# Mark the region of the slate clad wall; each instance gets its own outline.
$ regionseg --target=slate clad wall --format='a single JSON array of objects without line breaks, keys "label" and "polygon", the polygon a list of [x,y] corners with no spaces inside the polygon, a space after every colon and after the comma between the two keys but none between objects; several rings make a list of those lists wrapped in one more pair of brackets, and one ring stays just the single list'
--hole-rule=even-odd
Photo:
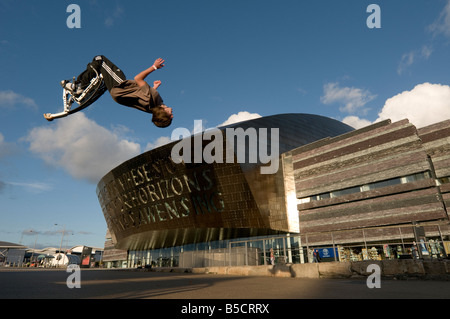
[{"label": "slate clad wall", "polygon": [[422,141],[423,148],[425,149],[431,160],[434,170],[435,176],[440,185],[439,187],[445,206],[449,208],[450,202],[450,128],[450,120],[441,122],[419,129],[418,133]]}]

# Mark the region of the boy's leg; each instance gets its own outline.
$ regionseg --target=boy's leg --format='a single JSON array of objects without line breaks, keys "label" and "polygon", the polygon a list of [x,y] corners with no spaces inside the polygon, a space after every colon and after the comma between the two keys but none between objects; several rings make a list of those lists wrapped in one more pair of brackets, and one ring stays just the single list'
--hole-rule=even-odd
[{"label": "boy's leg", "polygon": [[81,73],[78,77],[76,81],[76,83],[80,85],[81,89],[85,90],[84,89],[89,86],[90,82],[96,75],[95,71],[91,68],[92,63],[89,63],[86,68],[86,70]]},{"label": "boy's leg", "polygon": [[106,86],[109,91],[115,86],[121,83],[126,80],[125,74],[114,64],[108,59],[104,56],[98,56],[94,58],[96,65],[100,67],[97,70],[101,72]]},{"label": "boy's leg", "polygon": [[91,79],[93,79],[96,75],[95,71],[91,68],[94,68],[97,72],[102,74],[106,86],[109,92],[113,86],[117,85],[126,80],[125,74],[115,65],[108,59],[102,55],[94,57],[92,62],[88,64],[86,70],[79,75],[77,79],[77,83],[79,83],[82,89],[86,88],[90,83]]},{"label": "boy's leg", "polygon": [[90,82],[96,75],[96,70],[99,74],[101,71],[101,56],[96,56],[87,66],[85,71],[82,72],[77,78],[76,83],[83,89],[84,89],[89,86]]}]

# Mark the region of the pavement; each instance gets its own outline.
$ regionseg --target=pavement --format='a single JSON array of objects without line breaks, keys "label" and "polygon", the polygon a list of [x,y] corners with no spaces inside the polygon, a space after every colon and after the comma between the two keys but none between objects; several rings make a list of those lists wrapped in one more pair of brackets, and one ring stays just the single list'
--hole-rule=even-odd
[{"label": "pavement", "polygon": [[[151,299],[200,300],[204,299],[227,300],[270,300],[331,299],[444,299],[450,298],[450,282],[435,280],[388,280],[382,279],[380,288],[369,288],[365,278],[353,279],[320,279],[222,275],[212,274],[178,273],[148,272],[141,271],[105,269],[81,269],[79,273],[68,272],[64,269],[30,269],[0,268],[0,299]],[[79,283],[79,288],[69,288],[68,281],[71,286]],[[76,273],[78,278],[74,277]]]}]

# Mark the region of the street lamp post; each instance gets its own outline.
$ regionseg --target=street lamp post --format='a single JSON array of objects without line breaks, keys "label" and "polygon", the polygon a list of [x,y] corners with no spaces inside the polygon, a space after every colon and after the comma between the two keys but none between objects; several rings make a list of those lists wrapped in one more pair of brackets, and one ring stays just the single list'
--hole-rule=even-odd
[{"label": "street lamp post", "polygon": [[[61,257],[61,253],[62,245],[65,232],[65,225],[62,225],[63,227],[63,230],[60,244],[59,255],[60,253],[59,257]],[[61,226],[61,225],[55,224],[57,226]],[[59,260],[58,261],[58,267],[59,265]],[[64,260],[62,261],[63,263],[64,261]],[[61,258],[60,259],[61,260]]]}]

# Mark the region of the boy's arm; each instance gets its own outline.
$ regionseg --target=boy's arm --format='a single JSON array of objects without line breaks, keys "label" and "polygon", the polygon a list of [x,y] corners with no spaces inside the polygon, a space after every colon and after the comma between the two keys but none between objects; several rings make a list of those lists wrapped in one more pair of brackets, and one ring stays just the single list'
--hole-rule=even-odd
[{"label": "boy's arm", "polygon": [[158,58],[151,67],[141,72],[137,75],[136,75],[134,79],[138,85],[140,87],[141,87],[146,84],[145,79],[148,75],[157,69],[163,68],[165,60]]}]

